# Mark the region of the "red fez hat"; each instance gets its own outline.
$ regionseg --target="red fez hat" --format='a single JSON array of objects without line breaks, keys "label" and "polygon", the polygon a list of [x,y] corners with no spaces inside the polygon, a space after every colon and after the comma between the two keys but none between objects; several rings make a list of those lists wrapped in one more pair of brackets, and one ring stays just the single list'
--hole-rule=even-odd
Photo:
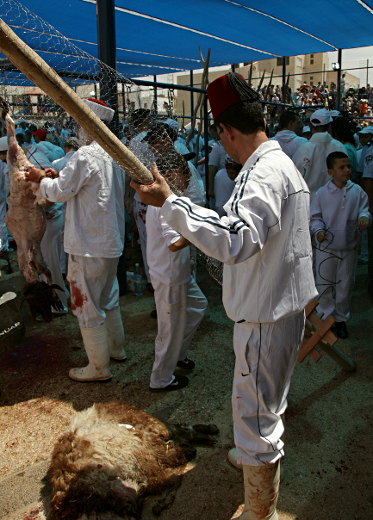
[{"label": "red fez hat", "polygon": [[207,88],[207,92],[210,105],[214,120],[216,121],[220,114],[229,108],[241,102],[253,102],[259,100],[259,96],[255,90],[248,86],[243,76],[237,73],[229,73],[216,79]]},{"label": "red fez hat", "polygon": [[34,132],[32,132],[32,135],[35,135],[39,137],[43,140],[45,140],[47,133],[48,132],[46,132],[40,128],[38,129]]}]

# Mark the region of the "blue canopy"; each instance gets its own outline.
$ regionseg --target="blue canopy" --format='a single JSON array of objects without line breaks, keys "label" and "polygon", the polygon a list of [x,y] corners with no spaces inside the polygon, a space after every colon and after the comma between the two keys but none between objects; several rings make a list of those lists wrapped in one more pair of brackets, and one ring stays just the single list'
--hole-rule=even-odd
[{"label": "blue canopy", "polygon": [[[189,2],[182,0],[115,0],[117,67],[119,73],[130,78],[201,68],[199,48],[206,57],[207,49],[211,48],[210,66],[247,62],[283,56],[332,51],[338,49],[372,45],[373,0],[314,0],[306,9],[298,3],[286,0],[256,2],[247,0],[196,0]],[[96,0],[25,0],[21,3],[16,0],[0,0],[0,16],[24,41],[40,54],[53,68],[70,72],[94,74],[98,64],[89,63],[86,53],[98,58],[96,8]]]}]

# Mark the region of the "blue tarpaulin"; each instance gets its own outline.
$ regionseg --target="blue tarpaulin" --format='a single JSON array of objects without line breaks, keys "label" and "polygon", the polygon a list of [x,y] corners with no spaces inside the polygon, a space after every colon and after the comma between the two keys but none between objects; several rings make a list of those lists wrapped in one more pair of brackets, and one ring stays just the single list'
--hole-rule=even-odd
[{"label": "blue tarpaulin", "polygon": [[[372,45],[373,0],[313,0],[306,10],[299,2],[284,0],[255,2],[247,0],[196,0],[190,3],[183,0],[115,0],[117,71],[127,77],[133,78],[201,68],[199,46],[204,56],[211,47],[210,66],[247,62],[283,56],[332,51],[338,49]],[[3,20],[29,45],[40,54],[53,68],[84,73],[88,59],[84,56],[84,52],[98,58],[96,8],[96,0],[25,0],[21,2],[14,0],[0,0],[0,13]]]}]

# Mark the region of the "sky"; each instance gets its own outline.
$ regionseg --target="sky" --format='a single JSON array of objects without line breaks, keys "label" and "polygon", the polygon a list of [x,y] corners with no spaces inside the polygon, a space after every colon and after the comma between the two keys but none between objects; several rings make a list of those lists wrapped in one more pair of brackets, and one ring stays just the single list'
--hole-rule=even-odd
[{"label": "sky", "polygon": [[[365,86],[367,82],[367,60],[369,60],[369,64],[372,68],[368,72],[368,83],[373,84],[373,50],[373,46],[366,47],[362,47],[354,49],[347,49],[342,51],[342,68],[343,72],[347,69],[350,73],[360,78],[360,86]],[[330,64],[337,61],[337,51],[328,53],[329,55]],[[364,70],[348,70],[348,69],[350,67],[364,67]]]}]

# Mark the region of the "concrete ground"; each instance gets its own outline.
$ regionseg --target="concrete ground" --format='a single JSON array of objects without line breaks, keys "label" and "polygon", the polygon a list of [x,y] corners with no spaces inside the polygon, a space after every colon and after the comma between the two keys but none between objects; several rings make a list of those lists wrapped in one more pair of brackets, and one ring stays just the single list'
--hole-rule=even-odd
[{"label": "concrete ground", "polygon": [[[0,518],[6,520],[41,520],[47,514],[50,492],[46,475],[54,442],[67,426],[74,413],[98,402],[121,400],[129,402],[164,420],[192,424],[199,422],[216,423],[220,430],[218,444],[212,448],[198,448],[197,459],[187,468],[174,502],[160,517],[164,520],[226,520],[237,518],[243,503],[242,474],[228,464],[226,455],[233,442],[230,398],[234,358],[232,350],[232,324],[225,315],[221,302],[221,288],[200,268],[198,276],[200,285],[209,300],[209,308],[194,340],[189,357],[196,362],[196,369],[189,375],[190,385],[179,392],[152,394],[148,389],[150,372],[153,360],[156,323],[149,315],[154,306],[152,295],[146,291],[141,298],[129,293],[119,300],[127,337],[128,362],[112,364],[113,380],[107,384],[84,385],[68,380],[67,373],[70,367],[84,365],[85,359],[76,318],[69,314],[50,323],[33,323],[27,309],[22,310],[27,333],[21,343],[0,354]],[[372,328],[373,308],[366,292],[367,266],[359,266],[352,304],[352,316],[349,326],[350,338],[337,341],[337,346],[358,365],[355,372],[346,371],[325,353],[317,364],[308,358],[297,366],[293,376],[286,415],[285,456],[283,463],[281,492],[278,507],[280,520],[370,520],[373,502],[371,433],[373,414],[372,362],[373,358]],[[150,497],[145,501],[142,520],[155,519],[151,509],[156,498]]]}]

